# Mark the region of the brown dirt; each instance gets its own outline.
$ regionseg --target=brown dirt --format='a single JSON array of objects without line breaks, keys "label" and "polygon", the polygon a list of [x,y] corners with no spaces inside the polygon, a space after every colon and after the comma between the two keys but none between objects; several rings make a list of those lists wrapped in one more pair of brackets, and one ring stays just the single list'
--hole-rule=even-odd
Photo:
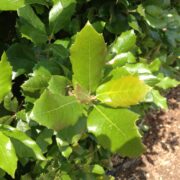
[{"label": "brown dirt", "polygon": [[123,159],[117,156],[113,158],[113,162],[115,167],[114,174],[117,180],[180,180],[180,86],[171,91],[167,94],[169,110],[165,112],[161,111],[153,111],[149,112],[145,118],[145,122],[151,129],[145,134],[144,139],[144,143],[147,147],[147,152],[139,158],[135,159]]}]

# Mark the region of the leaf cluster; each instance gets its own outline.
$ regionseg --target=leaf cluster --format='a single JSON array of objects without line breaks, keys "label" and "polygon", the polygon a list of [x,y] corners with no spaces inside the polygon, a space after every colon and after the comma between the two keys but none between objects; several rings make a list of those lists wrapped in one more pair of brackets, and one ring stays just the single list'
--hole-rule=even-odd
[{"label": "leaf cluster", "polygon": [[125,157],[136,157],[141,155],[146,149],[142,142],[143,130],[143,116],[151,108],[168,110],[166,98],[162,95],[169,89],[179,85],[180,66],[179,59],[179,35],[180,29],[179,6],[174,1],[166,0],[155,0],[139,1],[127,0],[115,1],[109,0],[103,1],[97,0],[0,0],[0,52],[1,56],[0,67],[0,168],[0,179],[12,178],[17,179],[60,179],[64,180],[75,179],[114,179],[105,173],[113,168],[109,158],[113,152]]}]

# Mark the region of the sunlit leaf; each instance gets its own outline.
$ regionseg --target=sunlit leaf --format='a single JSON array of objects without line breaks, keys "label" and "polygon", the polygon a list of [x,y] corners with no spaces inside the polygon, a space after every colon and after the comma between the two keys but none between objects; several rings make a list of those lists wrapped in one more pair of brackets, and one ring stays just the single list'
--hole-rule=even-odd
[{"label": "sunlit leaf", "polygon": [[48,88],[52,93],[66,95],[66,90],[67,86],[69,83],[67,78],[63,76],[53,75],[55,76],[52,76],[48,84],[49,84]]},{"label": "sunlit leaf", "polygon": [[130,50],[135,46],[136,40],[136,36],[133,30],[128,31],[124,32],[115,40],[115,41],[112,45],[112,52],[116,54],[123,53],[121,52],[126,52]]},{"label": "sunlit leaf", "polygon": [[31,4],[35,3],[40,4],[45,4],[43,5],[48,4],[43,0],[1,0],[0,3],[0,10],[16,10],[26,5],[27,4]]},{"label": "sunlit leaf", "polygon": [[159,107],[166,110],[167,108],[168,110],[167,102],[166,98],[162,96],[159,92],[160,91],[154,90],[152,90],[153,102]]},{"label": "sunlit leaf", "polygon": [[29,6],[28,5],[24,7],[19,9],[18,12],[19,17],[20,17],[18,25],[23,36],[37,44],[41,44],[46,42],[48,38],[47,35],[46,31],[45,26],[39,18],[35,13],[33,9]]},{"label": "sunlit leaf", "polygon": [[0,128],[1,132],[10,138],[14,146],[16,152],[18,156],[23,158],[26,157],[31,157],[36,159],[43,160],[45,159],[42,153],[40,147],[36,144],[37,143],[33,140],[27,135],[23,132],[20,131],[15,128],[9,126],[5,126],[1,125]]},{"label": "sunlit leaf", "polygon": [[58,131],[68,126],[73,125],[78,121],[78,119],[82,114],[83,109],[81,105],[78,103],[74,97],[59,95],[61,94],[54,94],[48,90],[45,90],[41,96],[35,103],[31,114],[31,118],[41,124],[49,128],[51,128]]},{"label": "sunlit leaf", "polygon": [[7,172],[10,175],[14,178],[14,176],[17,166],[17,160],[18,160],[16,155],[15,150],[12,143],[8,137],[6,136],[1,132],[0,133],[0,140],[1,138],[0,145],[0,168]]},{"label": "sunlit leaf", "polygon": [[49,21],[50,31],[52,34],[57,33],[60,29],[64,28],[65,25],[69,22],[70,22],[70,19],[73,14],[75,9],[75,5],[76,1],[74,0],[56,0],[52,8],[49,13]]},{"label": "sunlit leaf", "polygon": [[71,56],[70,55],[74,76],[73,74],[74,84],[78,84],[90,92],[96,91],[95,90],[101,81],[103,67],[105,63],[106,51],[106,45],[105,43],[102,35],[97,33],[89,22],[88,22],[82,30],[76,35],[76,39],[70,50]]},{"label": "sunlit leaf", "polygon": [[118,79],[112,80],[106,83],[101,85],[97,90],[97,99],[101,101],[101,102],[113,107],[128,107],[128,106],[137,104],[142,101],[143,101],[147,93],[150,89],[150,87],[146,85],[143,81],[139,80],[139,78],[135,76],[124,76]]},{"label": "sunlit leaf", "polygon": [[11,89],[12,81],[11,83],[12,73],[12,68],[9,63],[7,59],[7,57],[5,53],[4,53],[1,58],[0,65],[0,103],[3,100],[4,96],[8,94],[8,93]]},{"label": "sunlit leaf", "polygon": [[119,153],[123,156],[125,156],[134,157],[139,155],[144,151],[144,147],[142,143],[141,142],[140,135],[137,128],[135,124],[138,118],[138,116],[136,113],[132,112],[127,109],[114,109],[101,106],[95,106],[95,107],[90,114],[88,118],[88,130],[95,135],[98,141],[104,148],[108,149],[112,152],[115,153]]},{"label": "sunlit leaf", "polygon": [[180,82],[176,80],[169,77],[164,77],[166,78],[161,78],[159,83],[156,84],[156,86],[162,88],[162,89],[166,89],[178,86],[180,83]]}]

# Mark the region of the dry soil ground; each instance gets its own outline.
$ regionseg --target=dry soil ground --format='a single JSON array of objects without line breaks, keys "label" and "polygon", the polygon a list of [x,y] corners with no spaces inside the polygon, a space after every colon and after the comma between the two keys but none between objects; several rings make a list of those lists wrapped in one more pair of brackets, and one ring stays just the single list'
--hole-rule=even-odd
[{"label": "dry soil ground", "polygon": [[135,159],[123,159],[119,157],[114,158],[116,162],[114,162],[115,168],[114,174],[117,180],[180,180],[180,87],[177,87],[169,92],[167,95],[168,100],[169,110],[165,112],[161,111],[152,111],[148,113],[145,119],[146,124],[149,124],[150,130],[145,134],[144,139],[144,143],[147,147],[147,152],[139,158]]}]

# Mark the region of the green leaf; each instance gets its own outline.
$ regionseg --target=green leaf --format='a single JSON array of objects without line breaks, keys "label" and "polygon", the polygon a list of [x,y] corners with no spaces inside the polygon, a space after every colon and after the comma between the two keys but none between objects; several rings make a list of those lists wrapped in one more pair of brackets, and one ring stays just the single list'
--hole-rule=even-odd
[{"label": "green leaf", "polygon": [[139,78],[135,76],[130,76],[132,75],[128,76],[124,76],[118,79],[112,80],[106,83],[101,85],[97,90],[97,99],[101,101],[101,102],[113,107],[128,107],[128,106],[137,104],[142,101],[143,101],[147,93],[150,89],[150,87],[146,85],[143,81],[139,80]]},{"label": "green leaf", "polygon": [[15,96],[14,98],[12,93],[9,93],[9,94],[5,96],[4,101],[4,106],[7,110],[12,112],[16,112],[18,108],[18,102],[16,97]]},{"label": "green leaf", "polygon": [[76,1],[74,0],[56,0],[52,8],[49,13],[49,24],[50,32],[53,34],[57,33],[59,30],[63,29],[65,25],[69,23],[72,15],[73,15],[75,9]]},{"label": "green leaf", "polygon": [[132,157],[138,156],[142,153],[144,152],[144,147],[142,143],[141,142],[140,135],[136,126],[135,123],[138,119],[138,114],[134,113],[127,109],[114,109],[105,107],[98,105],[100,106],[95,106],[95,107],[90,114],[88,118],[88,131],[92,133],[96,136],[98,143],[104,147],[104,148],[109,150],[113,153],[119,153],[123,156],[127,156]]},{"label": "green leaf", "polygon": [[92,169],[92,173],[101,175],[105,174],[105,172],[102,166],[101,166],[97,164],[93,165]]},{"label": "green leaf", "polygon": [[45,67],[41,66],[37,67],[37,64],[36,67],[31,77],[26,81],[22,84],[23,93],[25,97],[25,101],[28,102],[34,103],[35,100],[40,97],[41,93],[43,92],[46,87],[48,87],[48,83],[51,77],[51,75],[49,71]]},{"label": "green leaf", "polygon": [[150,72],[155,72],[159,71],[159,70],[161,66],[161,60],[158,58],[157,58],[153,60],[149,66],[149,69],[152,71]]},{"label": "green leaf", "polygon": [[82,114],[83,109],[81,105],[76,101],[75,97],[68,96],[64,96],[59,94],[54,94],[49,91],[50,90],[45,90],[41,96],[35,103],[30,117],[34,120],[43,125],[49,128],[51,128],[58,131],[68,126],[73,125],[78,121],[78,119]]},{"label": "green leaf", "polygon": [[111,80],[116,79],[118,79],[124,76],[132,75],[123,67],[118,67],[114,69],[108,74],[107,80],[109,77]]},{"label": "green leaf", "polygon": [[106,51],[106,45],[104,41],[103,36],[97,33],[89,22],[88,22],[82,30],[77,34],[75,42],[72,46],[70,50],[71,55],[70,57],[72,65],[74,76],[73,74],[73,79],[76,85],[77,84],[78,84],[90,92],[91,92],[95,91],[100,82],[101,79],[103,74],[102,75],[102,70],[105,63]]},{"label": "green leaf", "polygon": [[[34,70],[38,70],[39,72],[39,68],[41,72],[42,70],[43,75],[45,73],[49,76],[48,74],[54,75],[58,75],[62,74],[62,69],[59,64],[62,62],[59,63],[53,59],[49,59],[51,60],[41,60],[35,65]],[[42,73],[38,74],[40,75]]]},{"label": "green leaf", "polygon": [[37,91],[44,90],[48,85],[48,83],[51,77],[51,75],[48,70],[47,71],[44,67],[40,67],[34,71],[32,75],[33,76],[28,79],[28,80],[24,82],[22,86],[21,85],[22,89],[26,92],[30,92],[33,93]]},{"label": "green leaf", "polygon": [[18,15],[20,18],[19,22],[18,24],[21,32],[23,36],[24,36],[32,41],[37,44],[41,44],[46,42],[48,40],[46,31],[45,26],[41,21],[37,15],[35,13],[31,7],[27,5],[27,6],[24,7],[19,9],[18,11]]},{"label": "green leaf", "polygon": [[26,5],[27,4],[32,4],[36,3],[46,5],[44,4],[48,4],[43,0],[1,0],[0,3],[0,10],[5,10],[5,11],[9,10],[7,11],[12,10],[16,10]]},{"label": "green leaf", "polygon": [[124,52],[130,51],[134,46],[135,48],[136,40],[136,36],[133,30],[128,31],[124,32],[115,40],[116,41],[112,44],[111,48],[113,53],[118,54]]},{"label": "green leaf", "polygon": [[117,55],[107,63],[111,65],[115,68],[116,67],[117,67],[125,65],[127,63],[135,63],[136,61],[135,56],[130,52],[126,52],[128,53],[121,53]]},{"label": "green leaf", "polygon": [[178,86],[180,83],[180,82],[174,79],[168,78],[170,77],[166,77],[164,78],[160,78],[160,82],[156,84],[156,86],[161,88],[164,89],[172,88]]},{"label": "green leaf", "polygon": [[59,94],[66,95],[66,88],[69,83],[68,79],[66,77],[62,76],[61,76],[56,75],[52,76],[49,82],[49,84],[48,88],[51,92],[55,94]]},{"label": "green leaf", "polygon": [[167,18],[165,18],[166,14],[164,13],[167,11],[163,11],[162,7],[153,5],[147,5],[149,6],[145,6],[145,17],[144,17],[148,24],[153,27],[158,29],[162,29],[162,28],[166,27],[167,22]]},{"label": "green leaf", "polygon": [[0,140],[1,138],[0,145],[0,168],[7,172],[10,175],[14,178],[15,171],[17,167],[17,162],[18,160],[16,155],[15,150],[9,138],[6,136],[1,132],[0,133]]},{"label": "green leaf", "polygon": [[146,74],[144,73],[149,74],[151,74],[151,70],[150,72],[148,65],[147,67],[147,64],[143,63],[145,64],[141,63],[137,63],[135,64],[126,64],[124,67],[126,70],[132,74]]},{"label": "green leaf", "polygon": [[25,133],[18,130],[10,126],[1,125],[0,128],[1,132],[10,138],[13,144],[15,149],[18,156],[23,158],[26,157],[30,157],[35,158],[40,160],[44,160],[45,159],[42,153],[40,147],[36,144],[37,143],[33,140],[27,135]]},{"label": "green leaf", "polygon": [[7,57],[5,53],[4,52],[1,58],[0,65],[0,103],[3,100],[4,96],[5,96],[10,92],[12,84],[11,80],[12,76],[12,68],[9,63],[7,59]]},{"label": "green leaf", "polygon": [[60,44],[50,44],[49,47],[48,51],[52,51],[53,55],[57,56],[59,58],[63,59],[63,60],[68,58],[69,56],[68,50]]},{"label": "green leaf", "polygon": [[51,143],[52,145],[52,142],[53,130],[45,128],[45,129],[41,131],[36,140],[37,143],[40,147],[43,152],[47,152],[47,148]]},{"label": "green leaf", "polygon": [[57,133],[59,134],[55,135],[63,141],[68,142],[68,143],[73,145],[78,143],[78,142],[82,135],[86,130],[87,124],[87,119],[85,118],[81,118],[76,122],[77,123],[72,126],[67,127]]},{"label": "green leaf", "polygon": [[13,68],[13,71],[15,71],[15,77],[20,75],[26,72],[27,73],[32,72],[32,69],[33,67],[36,62],[35,54],[33,50],[32,46],[24,44],[16,43],[15,43],[7,50],[7,54],[9,61],[11,64]]},{"label": "green leaf", "polygon": [[168,109],[167,103],[167,99],[164,97],[160,95],[162,94],[158,93],[160,92],[156,90],[152,90],[152,92],[153,102],[159,107],[166,110]]}]

